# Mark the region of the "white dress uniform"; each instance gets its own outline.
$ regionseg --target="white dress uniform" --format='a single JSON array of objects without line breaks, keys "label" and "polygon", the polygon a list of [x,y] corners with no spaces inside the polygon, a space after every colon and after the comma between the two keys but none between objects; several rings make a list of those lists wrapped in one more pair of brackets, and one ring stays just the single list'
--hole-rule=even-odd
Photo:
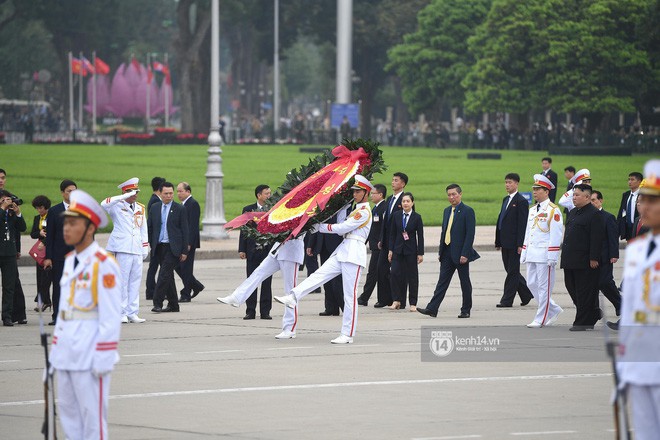
[{"label": "white dress uniform", "polygon": [[[110,382],[110,374],[119,358],[117,349],[121,328],[120,287],[121,276],[119,267],[113,258],[94,241],[80,253],[72,252],[66,257],[63,274],[60,283],[62,291],[49,359],[52,368],[57,371],[58,399],[58,413],[67,438],[71,440],[107,439],[107,413]],[[92,198],[81,190],[72,191],[70,211],[77,209],[75,202],[80,196],[75,192],[83,193],[93,202]],[[105,215],[96,203],[99,213]]]},{"label": "white dress uniform", "polygon": [[[290,292],[297,284],[298,266],[303,263],[305,254],[304,241],[304,233],[299,238],[287,240],[283,244],[277,243],[273,245],[268,255],[246,280],[237,287],[229,297],[217,298],[218,301],[238,307],[245,302],[256,288],[266,279],[278,271],[282,272],[284,292]],[[282,333],[276,337],[280,339],[295,338],[298,316],[298,308],[291,309],[286,306],[282,321]]]},{"label": "white dress uniform", "polygon": [[354,336],[358,318],[357,296],[359,279],[362,271],[367,265],[367,252],[365,244],[371,227],[372,217],[369,202],[357,204],[355,208],[342,223],[334,224],[320,224],[318,232],[343,235],[344,239],[326,262],[296,287],[291,290],[291,294],[299,301],[309,293],[340,274],[342,274],[344,298],[344,304],[341,334],[350,338]]},{"label": "white dress uniform", "polygon": [[107,245],[107,250],[114,253],[116,259],[121,269],[122,276],[121,291],[122,321],[140,322],[144,320],[138,317],[139,307],[139,294],[142,276],[143,261],[149,253],[148,234],[145,214],[146,210],[145,206],[137,201],[132,207],[126,200],[136,193],[132,192],[137,189],[138,178],[127,180],[118,187],[124,191],[129,191],[121,195],[107,198],[101,202],[101,206],[111,216],[114,226]]},{"label": "white dress uniform", "polygon": [[[574,190],[571,189],[564,193],[558,202],[559,205],[565,208],[570,212],[574,208],[573,199]],[[575,186],[582,183],[582,180],[586,179],[591,180],[589,169],[580,169],[571,180],[572,180]]]},{"label": "white dress uniform", "polygon": [[559,259],[561,242],[563,234],[563,226],[561,209],[547,198],[546,200],[530,207],[524,241],[521,253],[520,261],[527,264],[527,284],[534,297],[538,302],[538,308],[534,320],[527,326],[532,327],[539,327],[553,324],[563,309],[552,300],[551,295],[554,286],[555,276],[555,266]]}]

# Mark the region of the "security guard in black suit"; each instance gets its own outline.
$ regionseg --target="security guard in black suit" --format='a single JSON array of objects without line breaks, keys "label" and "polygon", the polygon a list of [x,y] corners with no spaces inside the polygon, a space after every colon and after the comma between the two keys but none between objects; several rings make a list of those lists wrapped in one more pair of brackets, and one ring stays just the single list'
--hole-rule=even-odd
[{"label": "security guard in black suit", "polygon": [[[153,300],[153,293],[156,283],[156,276],[159,265],[158,257],[151,252],[146,278],[146,300]],[[167,180],[164,178],[156,176],[151,180],[151,184],[153,192],[147,205],[147,214],[149,213],[153,204],[161,201],[160,196],[160,186]]]},{"label": "security guard in black suit", "polygon": [[614,280],[613,273],[613,265],[619,260],[619,234],[618,227],[615,216],[602,208],[603,202],[603,196],[601,192],[594,190],[591,196],[591,202],[600,212],[603,217],[605,226],[605,238],[602,242],[602,248],[600,262],[599,289],[615,308],[616,314],[619,317],[621,305],[621,295]]},{"label": "security guard in black suit", "polygon": [[[338,316],[341,308],[343,311],[344,304],[343,285],[342,276],[339,275],[323,285],[324,291],[325,307],[324,311],[320,312],[318,316]],[[343,241],[343,236],[332,234],[313,233],[310,237],[308,252],[314,255],[320,255],[321,265],[328,259]],[[343,222],[346,217],[345,211],[334,215],[325,223],[334,224]],[[351,210],[350,206],[347,210]]]},{"label": "security guard in black suit", "polygon": [[21,214],[20,207],[12,201],[10,193],[4,190],[0,190],[0,269],[2,276],[2,320],[4,326],[13,326],[13,314],[14,296],[18,271],[17,268],[17,260],[16,235],[26,230],[26,224],[24,219]]},{"label": "security guard in black suit", "polygon": [[[378,281],[378,262],[381,251],[378,246],[380,238],[384,216],[387,205],[385,201],[387,189],[383,184],[376,184],[371,192],[371,199],[375,204],[372,210],[372,223],[369,235],[367,241],[371,255],[369,263],[368,271],[363,291],[358,300],[359,305],[367,306],[370,297]],[[380,292],[378,295],[378,303],[386,301],[386,298],[381,298]],[[382,291],[379,287],[378,292]]]}]

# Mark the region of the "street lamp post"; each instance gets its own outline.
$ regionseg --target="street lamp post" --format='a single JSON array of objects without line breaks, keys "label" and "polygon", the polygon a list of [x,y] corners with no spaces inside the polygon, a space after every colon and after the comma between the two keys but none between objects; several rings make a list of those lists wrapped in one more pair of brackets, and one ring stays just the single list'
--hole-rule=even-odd
[{"label": "street lamp post", "polygon": [[206,198],[204,218],[202,222],[203,228],[201,235],[203,239],[229,238],[224,228],[226,222],[223,203],[224,199],[222,182],[223,178],[221,152],[222,139],[219,133],[219,6],[219,0],[212,0],[211,60],[211,117],[210,132],[208,138],[209,145],[207,163],[206,182]]},{"label": "street lamp post", "polygon": [[279,0],[274,0],[275,3],[274,8],[274,63],[273,67],[274,73],[274,85],[273,108],[273,141],[279,138],[280,105],[280,83],[279,74],[280,76],[279,67]]}]

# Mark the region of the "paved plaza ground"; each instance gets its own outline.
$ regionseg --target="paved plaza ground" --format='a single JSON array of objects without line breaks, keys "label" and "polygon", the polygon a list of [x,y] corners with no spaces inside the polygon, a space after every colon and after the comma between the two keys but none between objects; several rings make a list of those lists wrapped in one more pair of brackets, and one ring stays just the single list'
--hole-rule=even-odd
[{"label": "paved plaza ground", "polygon": [[[273,303],[273,320],[243,321],[244,310],[217,303],[215,297],[229,294],[244,278],[245,262],[238,259],[200,259],[196,264],[196,275],[207,287],[191,304],[182,304],[180,313],[150,314],[151,305],[143,299],[140,311],[147,323],[123,325],[120,346],[121,359],[112,377],[109,421],[111,438],[134,439],[358,439],[601,439],[613,437],[612,409],[609,403],[613,379],[603,351],[604,334],[600,323],[594,331],[579,333],[568,332],[575,310],[563,285],[562,271],[558,271],[554,298],[565,310],[555,328],[527,329],[523,325],[533,320],[534,306],[497,309],[504,277],[500,255],[485,243],[479,246],[482,258],[471,265],[474,303],[471,319],[456,319],[460,308],[460,288],[456,277],[436,319],[407,311],[391,311],[369,307],[362,307],[354,345],[334,346],[328,341],[338,335],[341,317],[318,317],[323,308],[323,294],[311,294],[301,301],[298,336],[295,340],[275,340],[284,306]],[[10,439],[38,439],[43,413],[43,388],[40,380],[43,367],[43,351],[40,347],[37,314],[31,310],[35,284],[34,267],[23,266],[19,269],[28,302],[28,325],[0,329],[0,437]],[[422,339],[422,325],[488,334],[512,326],[522,332],[520,338],[502,340],[503,350],[515,353],[517,362],[488,361],[487,353],[475,362],[455,362],[449,357],[428,362],[428,341]],[[420,271],[420,307],[429,301],[440,270],[435,253],[428,253]],[[282,283],[278,274],[273,281],[275,295],[281,293]],[[561,355],[548,356],[548,344],[560,350]]]}]

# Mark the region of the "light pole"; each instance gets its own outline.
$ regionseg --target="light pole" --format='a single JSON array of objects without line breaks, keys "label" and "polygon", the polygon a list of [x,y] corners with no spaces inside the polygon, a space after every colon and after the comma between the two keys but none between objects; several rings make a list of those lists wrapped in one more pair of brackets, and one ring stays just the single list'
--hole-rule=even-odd
[{"label": "light pole", "polygon": [[223,180],[221,151],[222,139],[219,133],[219,0],[212,0],[211,58],[211,117],[210,132],[208,138],[209,145],[207,163],[206,182],[206,199],[203,223],[203,229],[201,235],[203,239],[229,238],[224,228],[226,221],[224,212],[222,179]]},{"label": "light pole", "polygon": [[279,138],[280,103],[280,84],[279,73],[280,75],[279,66],[279,0],[274,0],[274,67],[273,65],[274,73],[274,87],[273,110],[273,141]]}]

